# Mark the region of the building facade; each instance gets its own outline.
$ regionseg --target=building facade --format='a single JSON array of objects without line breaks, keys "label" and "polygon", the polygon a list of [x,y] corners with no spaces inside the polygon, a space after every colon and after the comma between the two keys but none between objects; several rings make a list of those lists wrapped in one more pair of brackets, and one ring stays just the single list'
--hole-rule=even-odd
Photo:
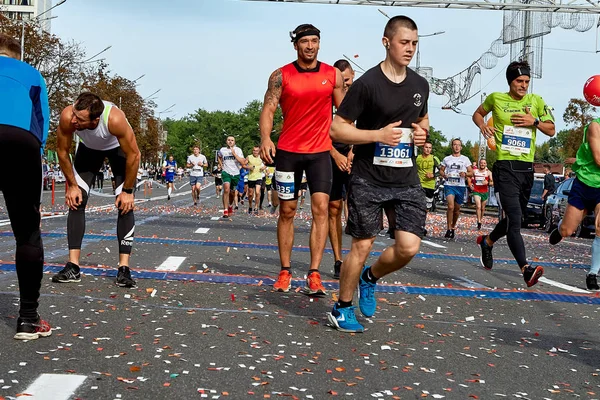
[{"label": "building facade", "polygon": [[52,7],[52,0],[0,0],[0,13],[9,18],[9,19],[20,20],[31,20],[42,14],[43,14],[40,22],[42,29],[49,32],[51,28],[51,20],[46,18],[51,17],[51,12],[45,12]]}]

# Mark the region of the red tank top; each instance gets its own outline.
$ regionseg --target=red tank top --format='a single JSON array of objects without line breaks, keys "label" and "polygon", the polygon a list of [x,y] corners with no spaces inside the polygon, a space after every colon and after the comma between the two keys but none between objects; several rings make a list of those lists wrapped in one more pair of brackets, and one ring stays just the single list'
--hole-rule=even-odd
[{"label": "red tank top", "polygon": [[479,169],[475,169],[473,170],[474,174],[474,178],[473,176],[474,184],[474,191],[480,193],[487,193],[488,191],[488,184],[483,183],[484,181],[489,179],[488,177],[489,173],[488,172],[489,170],[487,169],[483,171]]},{"label": "red tank top", "polygon": [[336,73],[335,68],[320,61],[314,71],[300,71],[295,62],[286,65],[281,68],[282,76],[282,89],[280,100],[284,120],[281,134],[279,138],[277,147],[285,151],[308,154],[322,152],[331,150],[332,144],[329,134],[332,117],[333,91],[336,80]]}]

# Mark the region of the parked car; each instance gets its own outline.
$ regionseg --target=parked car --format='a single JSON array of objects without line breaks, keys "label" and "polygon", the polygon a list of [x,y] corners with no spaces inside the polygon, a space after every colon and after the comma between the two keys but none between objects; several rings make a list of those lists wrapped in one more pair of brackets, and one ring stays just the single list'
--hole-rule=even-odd
[{"label": "parked car", "polygon": [[544,183],[543,179],[535,179],[531,190],[530,197],[528,201],[526,213],[524,214],[522,224],[523,227],[527,227],[531,224],[537,224],[541,223],[542,212],[543,204],[542,195],[543,191]]},{"label": "parked car", "polygon": [[[555,192],[548,197],[545,210],[546,216],[546,223],[544,227],[547,232],[550,232],[557,227],[560,221],[564,216],[568,201],[568,197],[575,178],[568,178],[559,184]],[[581,223],[576,230],[575,235],[578,237],[587,237],[595,232],[595,215],[593,209],[591,212],[586,215]]]},{"label": "parked car", "polygon": [[51,186],[52,177],[52,173],[49,168],[50,167],[46,164],[42,164],[43,180],[43,190],[49,190]]}]

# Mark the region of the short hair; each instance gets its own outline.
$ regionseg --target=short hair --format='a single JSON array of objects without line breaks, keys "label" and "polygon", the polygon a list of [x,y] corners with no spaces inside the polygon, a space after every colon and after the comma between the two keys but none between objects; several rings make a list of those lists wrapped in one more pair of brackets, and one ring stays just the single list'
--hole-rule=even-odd
[{"label": "short hair", "polygon": [[390,18],[385,27],[384,32],[384,37],[391,39],[395,34],[398,29],[402,27],[407,28],[414,31],[418,30],[417,26],[414,20],[404,15],[394,16],[394,17]]},{"label": "short hair", "polygon": [[339,59],[341,60],[337,60],[333,65],[334,67],[338,69],[342,72],[349,68],[352,69],[351,64],[345,59]]},{"label": "short hair", "polygon": [[551,170],[551,166],[549,164],[545,164],[544,163],[543,168],[550,170]]},{"label": "short hair", "polygon": [[453,138],[451,141],[451,147],[454,143],[454,141],[459,141],[462,147],[463,144],[461,139],[459,138]]},{"label": "short hair", "polygon": [[100,117],[104,111],[105,106],[101,98],[98,96],[90,92],[80,93],[74,104],[74,109],[79,111],[88,110],[89,112],[89,117],[92,121]]},{"label": "short hair", "polygon": [[198,144],[194,144],[192,148],[192,149],[196,148],[200,149],[200,146]]},{"label": "short hair", "polygon": [[424,144],[425,146],[425,144],[429,144],[433,146],[433,144],[430,140],[426,140]]},{"label": "short hair", "polygon": [[0,54],[4,53],[8,55],[13,58],[20,59],[21,51],[21,47],[18,41],[11,37],[6,34],[0,32]]}]

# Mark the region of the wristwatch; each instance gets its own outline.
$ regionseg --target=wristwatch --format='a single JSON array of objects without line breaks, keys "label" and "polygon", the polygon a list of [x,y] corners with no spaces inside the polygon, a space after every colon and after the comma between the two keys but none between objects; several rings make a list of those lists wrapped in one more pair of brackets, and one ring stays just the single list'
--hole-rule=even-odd
[{"label": "wristwatch", "polygon": [[132,194],[133,192],[133,188],[124,188],[123,187],[122,192],[129,194]]},{"label": "wristwatch", "polygon": [[537,127],[538,126],[540,122],[539,118],[535,118],[533,125],[535,127]]}]

